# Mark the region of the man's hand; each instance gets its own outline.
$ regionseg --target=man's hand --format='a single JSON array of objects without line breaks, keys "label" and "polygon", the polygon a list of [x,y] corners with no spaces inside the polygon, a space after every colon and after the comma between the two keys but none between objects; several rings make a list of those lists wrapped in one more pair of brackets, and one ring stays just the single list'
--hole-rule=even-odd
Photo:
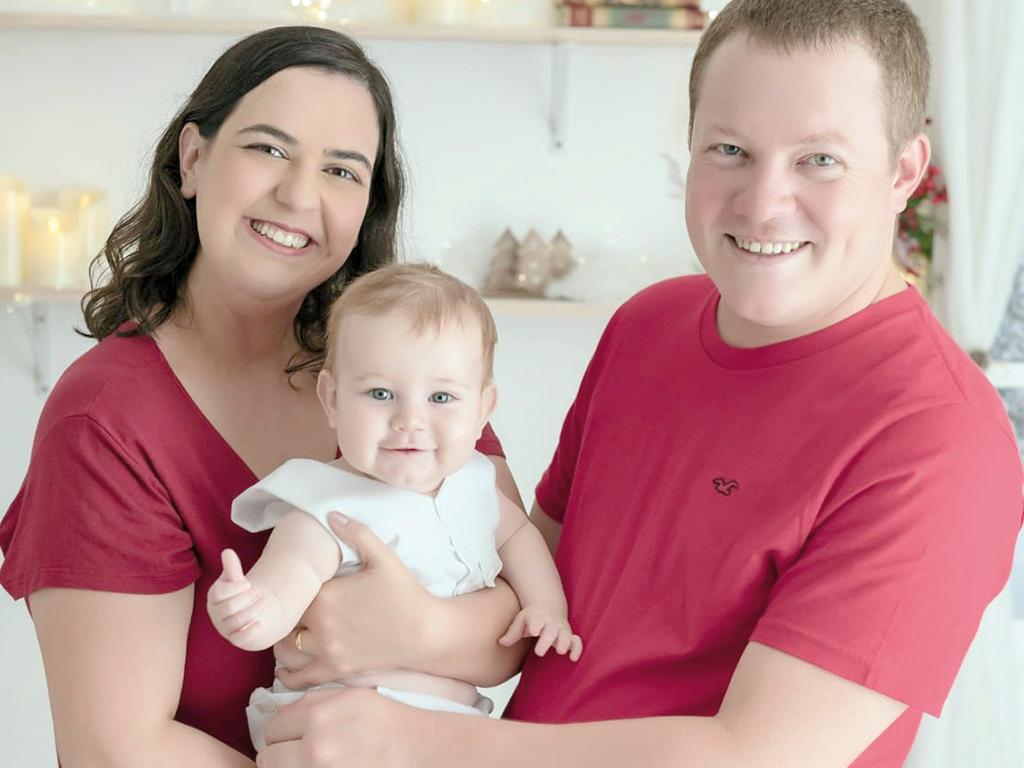
[{"label": "man's hand", "polygon": [[537,601],[528,605],[517,614],[506,633],[499,639],[499,643],[505,646],[511,646],[523,638],[536,637],[537,641],[534,648],[535,655],[544,656],[551,647],[560,655],[568,655],[571,661],[578,661],[582,652],[582,639],[573,633],[565,613],[564,606],[553,601]]},{"label": "man's hand", "polygon": [[263,650],[270,645],[265,628],[279,622],[282,611],[282,607],[276,595],[270,590],[246,578],[237,554],[231,548],[222,551],[222,573],[208,591],[207,609],[213,625],[221,635],[238,648],[252,651]]},{"label": "man's hand", "polygon": [[327,582],[301,619],[301,652],[296,649],[294,631],[274,646],[279,678],[288,688],[298,689],[383,670],[399,668],[416,669],[432,651],[434,634],[431,610],[438,599],[431,595],[391,549],[363,524],[332,513],[329,519],[333,530],[342,541],[357,551],[364,565],[362,570]]},{"label": "man's hand", "polygon": [[266,747],[259,753],[256,763],[258,768],[378,768],[413,768],[424,755],[432,751],[430,741],[433,731],[430,718],[437,714],[400,704],[370,689],[348,688],[344,689],[322,689],[308,693],[300,701],[284,706],[266,723]]}]

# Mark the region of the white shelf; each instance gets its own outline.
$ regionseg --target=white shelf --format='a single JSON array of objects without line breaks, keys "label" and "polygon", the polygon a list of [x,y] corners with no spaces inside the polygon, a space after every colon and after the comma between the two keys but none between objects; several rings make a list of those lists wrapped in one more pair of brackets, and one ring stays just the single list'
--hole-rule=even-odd
[{"label": "white shelf", "polygon": [[[700,40],[701,30],[608,29],[598,28],[541,27],[433,26],[407,24],[387,25],[343,24],[325,22],[322,26],[341,30],[359,39],[537,44],[572,43],[602,45],[661,46],[695,47]],[[85,31],[110,31],[162,33],[245,34],[276,26],[307,23],[300,19],[276,18],[236,19],[232,18],[129,15],[79,15],[32,13],[0,13],[0,28],[19,29]]]},{"label": "white shelf", "polygon": [[[591,317],[610,316],[620,304],[616,301],[580,302],[563,300],[528,298],[485,297],[485,301],[496,316],[569,317]],[[78,289],[62,289],[23,287],[13,288],[0,286],[0,305],[6,305],[10,307],[44,304],[79,305],[83,296],[83,291]]]}]

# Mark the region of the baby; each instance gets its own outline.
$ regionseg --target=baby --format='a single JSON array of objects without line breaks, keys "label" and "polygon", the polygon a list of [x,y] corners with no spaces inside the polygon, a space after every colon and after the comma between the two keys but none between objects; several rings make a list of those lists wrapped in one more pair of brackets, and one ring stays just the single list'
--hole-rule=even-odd
[{"label": "baby", "polygon": [[[329,422],[336,431],[341,457],[328,464],[308,459],[290,460],[234,500],[231,519],[249,531],[274,529],[258,562],[244,575],[235,551],[223,551],[223,573],[208,592],[208,610],[215,628],[235,646],[248,650],[265,650],[293,629],[326,580],[360,569],[359,555],[335,537],[326,520],[336,510],[371,527],[434,595],[450,597],[492,586],[499,571],[516,593],[522,608],[510,627],[516,636],[541,636],[536,649],[541,655],[551,647],[577,661],[583,646],[568,624],[565,595],[547,545],[521,509],[496,489],[494,464],[473,449],[497,401],[491,368],[496,334],[490,312],[475,290],[435,268],[422,265],[395,265],[378,269],[352,282],[332,307],[328,323],[327,358],[316,388]],[[408,670],[393,670],[336,681],[332,686],[370,687],[391,698],[423,708],[477,715],[489,714],[491,703],[469,683]],[[273,688],[254,690],[247,712],[254,745],[264,748],[263,724],[280,706],[303,696],[275,681]]]}]

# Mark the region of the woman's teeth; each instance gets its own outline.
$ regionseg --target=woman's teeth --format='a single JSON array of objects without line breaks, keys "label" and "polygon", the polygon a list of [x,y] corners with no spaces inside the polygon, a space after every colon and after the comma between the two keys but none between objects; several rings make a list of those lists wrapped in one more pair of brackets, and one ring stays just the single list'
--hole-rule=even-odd
[{"label": "woman's teeth", "polygon": [[787,242],[774,242],[745,240],[734,238],[738,247],[749,252],[756,254],[786,254],[801,247],[804,243],[799,241]]},{"label": "woman's teeth", "polygon": [[251,227],[259,234],[279,244],[290,248],[299,249],[304,248],[309,242],[309,238],[303,235],[288,233],[281,230],[267,223],[255,220],[251,220]]}]

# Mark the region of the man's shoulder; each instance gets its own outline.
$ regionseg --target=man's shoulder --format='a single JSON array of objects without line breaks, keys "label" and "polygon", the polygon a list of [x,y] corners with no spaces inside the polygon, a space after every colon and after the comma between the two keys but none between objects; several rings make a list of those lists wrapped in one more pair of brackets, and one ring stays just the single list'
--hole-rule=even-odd
[{"label": "man's shoulder", "polygon": [[716,288],[711,280],[706,274],[682,276],[663,280],[646,287],[625,302],[616,313],[616,318],[643,323],[647,322],[664,323],[667,317],[680,318],[688,316],[698,317],[710,299],[716,295]]}]

